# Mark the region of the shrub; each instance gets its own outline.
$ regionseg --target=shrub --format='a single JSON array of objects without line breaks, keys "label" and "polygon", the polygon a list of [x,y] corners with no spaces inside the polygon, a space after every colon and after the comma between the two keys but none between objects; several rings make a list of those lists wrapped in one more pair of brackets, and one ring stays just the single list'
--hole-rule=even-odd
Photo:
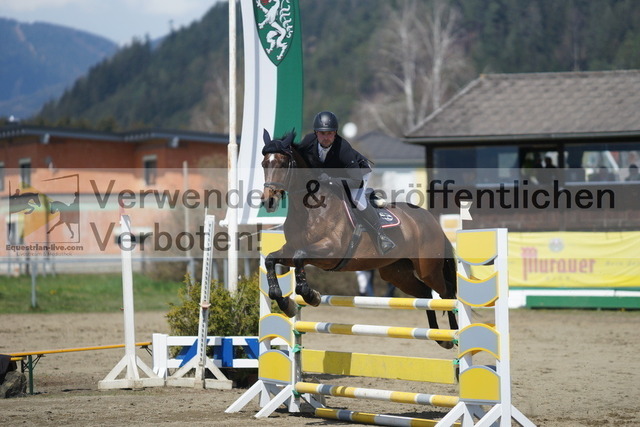
[{"label": "shrub", "polygon": [[[258,336],[260,310],[258,276],[257,274],[249,279],[243,279],[239,281],[237,291],[233,296],[224,288],[224,284],[217,281],[211,282],[209,317],[207,335],[212,336]],[[200,283],[191,283],[191,279],[187,273],[179,293],[180,304],[170,304],[170,309],[166,317],[170,327],[171,335],[186,336],[197,336],[198,332],[200,309],[201,287]],[[222,370],[228,378],[233,380],[237,387],[247,387],[257,380],[257,369],[243,369],[223,368]],[[241,348],[237,348],[234,357],[240,358],[244,357],[244,352]]]},{"label": "shrub", "polygon": [[[208,335],[215,336],[254,336],[258,334],[259,312],[259,295],[258,276],[254,274],[252,278],[239,280],[237,293],[233,296],[225,289],[223,284],[217,281],[212,281],[211,286],[208,331]],[[200,308],[201,285],[197,283],[191,284],[191,278],[187,275],[184,281],[184,286],[179,289],[179,304],[171,304],[167,317],[172,335],[189,336],[197,336]]]}]

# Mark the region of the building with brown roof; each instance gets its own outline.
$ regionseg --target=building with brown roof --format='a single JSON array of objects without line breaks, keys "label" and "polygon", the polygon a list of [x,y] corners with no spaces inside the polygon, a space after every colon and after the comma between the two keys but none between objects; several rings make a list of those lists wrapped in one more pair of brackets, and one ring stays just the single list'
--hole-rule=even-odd
[{"label": "building with brown roof", "polygon": [[[19,261],[35,256],[73,255],[74,260],[84,257],[111,257],[119,255],[120,213],[123,208],[132,218],[134,232],[140,245],[147,238],[146,252],[142,256],[184,256],[188,245],[197,251],[200,246],[197,234],[207,204],[210,214],[224,211],[228,135],[156,129],[116,133],[11,124],[0,129],[0,241],[5,242],[0,248],[0,258]],[[185,215],[191,215],[190,230],[185,230]]]},{"label": "building with brown roof", "polygon": [[[620,230],[640,228],[638,185],[630,182],[630,165],[640,165],[640,70],[620,71],[505,74],[485,74],[473,81],[407,135],[404,141],[426,147],[427,168],[431,179],[456,181],[451,187],[470,189],[475,199],[475,226],[505,226],[517,230]],[[592,208],[575,210],[581,195],[594,196]],[[450,204],[445,208],[441,199],[434,207],[437,212],[451,212],[458,208]],[[508,195],[502,204],[498,202],[499,190]],[[548,200],[550,205],[544,209],[532,209],[534,204],[544,206]],[[536,201],[529,200],[534,193],[540,198]],[[523,207],[524,198],[530,202],[527,208]],[[612,197],[615,202],[613,208],[609,202]],[[602,202],[603,206],[596,208],[596,202]]]}]

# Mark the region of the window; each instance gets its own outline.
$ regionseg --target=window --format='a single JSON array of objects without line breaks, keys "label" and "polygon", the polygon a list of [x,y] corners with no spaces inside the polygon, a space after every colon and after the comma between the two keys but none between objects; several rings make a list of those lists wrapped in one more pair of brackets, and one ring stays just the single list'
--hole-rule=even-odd
[{"label": "window", "polygon": [[566,181],[585,182],[602,182],[607,181],[611,182],[634,181],[639,180],[633,171],[640,166],[640,143],[606,143],[602,144],[568,144],[565,151],[566,163],[571,170],[571,178]]},{"label": "window", "polygon": [[31,186],[31,158],[19,159],[20,178],[21,184],[23,188]]},{"label": "window", "polygon": [[477,184],[492,184],[504,182],[510,182],[518,177],[518,146],[504,146],[486,146],[451,148],[437,148],[433,150],[434,160],[434,178],[443,180],[450,179],[461,185]]},{"label": "window", "polygon": [[155,185],[157,176],[157,156],[153,155],[143,157],[144,179],[146,185]]}]

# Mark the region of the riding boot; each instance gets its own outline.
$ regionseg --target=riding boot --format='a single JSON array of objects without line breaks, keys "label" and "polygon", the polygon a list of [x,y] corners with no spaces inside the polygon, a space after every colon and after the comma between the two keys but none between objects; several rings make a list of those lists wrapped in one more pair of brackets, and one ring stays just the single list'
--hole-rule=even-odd
[{"label": "riding boot", "polygon": [[364,211],[359,211],[360,216],[363,220],[365,226],[376,246],[378,251],[383,255],[387,253],[397,246],[384,232],[379,220],[379,216],[374,207],[368,204]]}]

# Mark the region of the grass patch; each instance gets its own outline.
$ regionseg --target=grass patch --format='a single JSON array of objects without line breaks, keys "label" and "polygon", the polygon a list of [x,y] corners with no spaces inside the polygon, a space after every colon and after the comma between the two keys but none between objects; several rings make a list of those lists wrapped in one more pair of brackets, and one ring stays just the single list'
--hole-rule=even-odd
[{"label": "grass patch", "polygon": [[[31,276],[9,277],[4,276],[0,277],[0,314],[37,312],[42,313],[83,312],[104,312],[122,309],[122,278],[120,274],[58,274],[47,276],[38,276],[36,286],[37,308],[31,308]],[[179,303],[178,290],[181,286],[181,282],[170,282],[151,279],[146,276],[134,273],[133,280],[135,310],[145,311],[164,310],[168,311],[170,303]]]}]

